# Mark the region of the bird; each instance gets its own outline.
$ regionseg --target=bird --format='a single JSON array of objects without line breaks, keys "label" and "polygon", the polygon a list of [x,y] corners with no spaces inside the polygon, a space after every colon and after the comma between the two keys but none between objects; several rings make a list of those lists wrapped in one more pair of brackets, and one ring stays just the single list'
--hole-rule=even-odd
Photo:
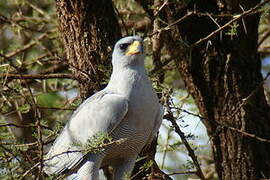
[{"label": "bird", "polygon": [[[44,160],[44,169],[46,174],[53,174],[58,175],[70,172],[76,172],[79,180],[99,180],[99,168],[106,166],[111,166],[113,170],[113,176],[115,180],[120,180],[125,178],[130,175],[134,167],[136,159],[144,146],[151,142],[156,135],[161,125],[163,114],[163,108],[153,88],[144,65],[145,55],[143,45],[143,39],[139,36],[128,36],[121,39],[115,44],[112,56],[112,73],[107,86],[84,101],[73,114],[64,128],[51,147]],[[121,142],[103,147],[101,151],[93,152],[83,153],[79,145],[85,145],[99,133],[105,133],[112,138],[112,142],[119,141]]]}]

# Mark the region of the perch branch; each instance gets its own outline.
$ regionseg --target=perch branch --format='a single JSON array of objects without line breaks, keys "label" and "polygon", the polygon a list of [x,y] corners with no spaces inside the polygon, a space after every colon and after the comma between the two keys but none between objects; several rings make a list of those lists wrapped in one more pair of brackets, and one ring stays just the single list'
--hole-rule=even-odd
[{"label": "perch branch", "polygon": [[170,121],[175,129],[175,131],[180,137],[186,148],[188,152],[188,154],[191,158],[196,168],[196,173],[201,180],[206,180],[206,178],[205,178],[199,163],[194,151],[191,147],[186,139],[185,135],[184,134],[179,127],[176,122],[171,112],[167,113],[169,114],[164,115],[164,119],[166,119]]}]

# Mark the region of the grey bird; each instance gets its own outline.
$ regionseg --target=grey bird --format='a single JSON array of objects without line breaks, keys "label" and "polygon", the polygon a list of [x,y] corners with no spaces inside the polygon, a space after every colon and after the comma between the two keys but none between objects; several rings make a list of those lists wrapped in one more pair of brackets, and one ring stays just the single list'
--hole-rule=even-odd
[{"label": "grey bird", "polygon": [[[144,60],[145,58],[142,39],[138,36],[130,36],[120,39],[115,45],[112,58],[113,71],[111,75],[110,80],[106,88],[98,92],[84,101],[74,113],[62,132],[56,140],[48,153],[44,162],[44,169],[47,174],[60,174],[68,172],[77,172],[79,179],[95,180],[99,180],[99,168],[105,166],[109,165],[113,167],[113,175],[115,180],[120,180],[124,178],[132,172],[137,156],[145,145],[150,142],[157,133],[160,127],[163,115],[163,108],[159,103],[157,95],[153,89],[144,66]],[[105,146],[102,151],[85,153],[81,152],[78,143],[83,145],[88,143],[90,139],[99,133],[107,133],[115,141],[125,139],[122,143],[114,144],[110,146]]]}]

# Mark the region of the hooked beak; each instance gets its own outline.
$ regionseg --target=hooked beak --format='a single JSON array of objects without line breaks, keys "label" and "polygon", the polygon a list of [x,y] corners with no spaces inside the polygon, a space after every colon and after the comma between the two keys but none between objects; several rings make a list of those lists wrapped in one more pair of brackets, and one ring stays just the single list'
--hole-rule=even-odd
[{"label": "hooked beak", "polygon": [[128,49],[125,54],[125,55],[130,56],[136,54],[140,54],[144,53],[142,51],[142,47],[141,42],[137,41],[134,41],[133,43],[129,45]]}]

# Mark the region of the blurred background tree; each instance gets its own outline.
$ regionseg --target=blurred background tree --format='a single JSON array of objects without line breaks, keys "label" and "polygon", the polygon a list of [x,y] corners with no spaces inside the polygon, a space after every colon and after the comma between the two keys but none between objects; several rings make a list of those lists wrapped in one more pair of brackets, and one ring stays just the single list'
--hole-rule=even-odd
[{"label": "blurred background tree", "polygon": [[[149,0],[145,1],[137,0],[106,0],[92,1],[42,0],[38,1],[22,0],[1,0],[0,5],[0,106],[1,113],[0,120],[0,179],[54,179],[43,174],[42,167],[43,156],[74,110],[84,99],[105,86],[111,71],[110,59],[114,43],[122,36],[138,34],[145,38],[146,58],[146,65],[155,88],[166,111],[157,144],[154,142],[142,152],[131,179],[142,179],[143,177],[151,179],[190,179],[194,178],[207,179],[249,179],[270,178],[270,164],[270,135],[269,94],[269,74],[270,70],[269,51],[269,1],[248,0],[238,1],[227,0],[223,1],[212,0],[206,3],[188,0]],[[110,177],[110,169],[104,169],[105,176]],[[157,152],[154,160],[155,148]]]}]

